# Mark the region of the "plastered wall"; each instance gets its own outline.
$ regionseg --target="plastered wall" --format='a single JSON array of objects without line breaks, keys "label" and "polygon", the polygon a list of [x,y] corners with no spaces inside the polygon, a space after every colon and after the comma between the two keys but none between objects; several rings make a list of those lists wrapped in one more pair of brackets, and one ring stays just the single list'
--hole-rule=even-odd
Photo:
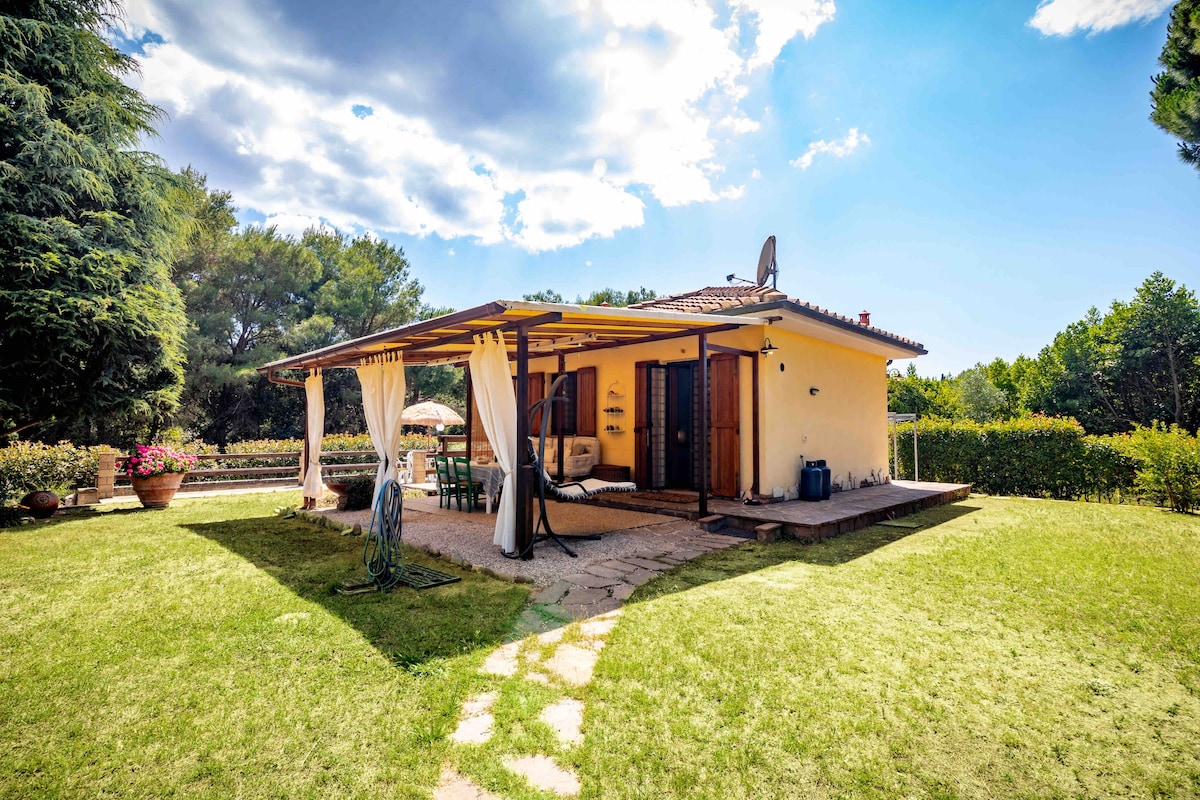
[{"label": "plastered wall", "polygon": [[[765,332],[779,350],[768,356],[757,355],[760,371],[760,493],[771,494],[774,487],[789,488],[797,483],[803,459],[825,459],[835,476],[847,483],[851,474],[857,484],[874,470],[886,469],[886,359],[772,327]],[[695,361],[699,353],[695,336],[660,342],[566,355],[566,370],[572,371],[584,366],[597,367],[597,425],[603,463],[634,466],[634,425],[635,363],[642,361]],[[739,482],[743,491],[750,488],[753,476],[752,403],[752,360],[739,357],[740,448],[741,452]],[[712,334],[709,342],[757,353],[763,344],[764,328],[758,327]],[[606,393],[615,382],[625,391],[623,433],[606,432],[607,418],[601,410],[610,405]],[[530,371],[546,373],[549,388],[549,375],[557,371],[557,356],[530,359]],[[819,389],[816,395],[809,394],[812,387]]]}]

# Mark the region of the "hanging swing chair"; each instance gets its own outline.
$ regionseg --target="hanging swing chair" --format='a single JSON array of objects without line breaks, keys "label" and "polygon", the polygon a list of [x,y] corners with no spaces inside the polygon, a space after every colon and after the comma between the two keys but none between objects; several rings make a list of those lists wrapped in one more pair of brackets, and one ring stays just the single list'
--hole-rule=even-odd
[{"label": "hanging swing chair", "polygon": [[578,556],[563,540],[568,539],[599,540],[602,534],[572,535],[556,534],[552,529],[547,511],[546,497],[550,495],[559,500],[571,502],[583,500],[598,494],[613,492],[632,492],[638,489],[633,481],[610,482],[592,478],[555,484],[544,468],[544,458],[551,403],[567,403],[567,398],[557,393],[568,376],[564,374],[559,376],[552,385],[548,397],[532,405],[529,411],[531,429],[537,416],[541,412],[540,430],[536,450],[532,441],[528,442],[531,461],[538,474],[537,488],[540,513],[529,548],[523,554],[514,554],[508,557],[518,558],[528,552],[537,542],[549,540],[556,544],[570,557]]}]

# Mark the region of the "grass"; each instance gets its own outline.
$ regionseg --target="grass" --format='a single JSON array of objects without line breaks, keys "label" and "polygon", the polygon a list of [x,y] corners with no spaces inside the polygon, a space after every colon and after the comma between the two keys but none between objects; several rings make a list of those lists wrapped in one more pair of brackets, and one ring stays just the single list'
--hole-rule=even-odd
[{"label": "grass", "polygon": [[[343,578],[361,575],[359,540],[269,514],[279,495],[178,501],[169,512],[107,511],[0,534],[0,797],[111,796],[134,797],[428,797],[446,760],[503,797],[547,800],[499,765],[506,755],[542,752],[577,772],[591,798],[989,798],[1200,797],[1200,518],[1137,507],[981,498],[921,513],[921,530],[875,527],[816,545],[750,544],[702,558],[640,588],[610,637],[589,687],[567,689],[478,675],[479,662],[510,628],[526,597],[525,589],[467,573],[462,583],[434,590],[343,598],[330,591]],[[447,744],[464,698],[497,688],[496,735],[484,746]],[[587,703],[583,745],[561,746],[536,716],[565,692]]]},{"label": "grass", "polygon": [[1061,502],[973,498],[963,503],[922,513],[923,529],[915,533],[879,526],[811,547],[790,543],[750,546],[706,557],[643,587],[611,637],[588,693],[584,746],[570,758],[591,797],[835,798],[991,798],[1200,797],[1200,519],[1143,508]]},{"label": "grass", "polygon": [[510,629],[527,596],[526,589],[462,571],[463,582],[418,593],[403,587],[386,594],[340,597],[332,589],[342,579],[362,576],[361,541],[270,513],[286,496],[269,494],[175,501],[168,511],[113,509],[0,532],[0,797],[429,797],[462,701],[478,682],[477,665]]}]

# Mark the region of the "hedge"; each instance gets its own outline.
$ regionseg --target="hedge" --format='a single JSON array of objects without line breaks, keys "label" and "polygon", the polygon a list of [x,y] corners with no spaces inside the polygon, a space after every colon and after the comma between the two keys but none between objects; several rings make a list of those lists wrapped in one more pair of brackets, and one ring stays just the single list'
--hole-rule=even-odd
[{"label": "hedge", "polygon": [[16,441],[0,449],[0,505],[18,501],[30,492],[46,490],[63,497],[77,487],[95,485],[99,451],[111,449],[104,447],[78,447],[66,442],[50,445],[32,442]]},{"label": "hedge", "polygon": [[[374,462],[378,459],[374,454],[361,456],[331,456],[327,454],[337,451],[374,451],[374,446],[368,434],[349,435],[343,434],[327,434],[322,439],[322,463],[326,465]],[[302,439],[279,439],[245,440],[227,445],[225,452],[230,454],[253,453],[293,453],[301,451],[304,443]],[[268,456],[258,459],[220,460],[207,464],[207,468],[290,466],[296,459],[290,456],[274,458]],[[437,438],[429,435],[415,434],[401,437],[400,451],[432,449],[437,446]]]},{"label": "hedge", "polygon": [[[31,491],[49,490],[63,497],[79,486],[96,486],[97,452],[114,449],[102,446],[87,448],[64,442],[52,446],[34,442],[16,441],[0,449],[0,505],[18,501]],[[302,439],[280,439],[276,440],[254,440],[232,443],[225,448],[227,453],[292,453],[300,451],[304,445]],[[199,469],[291,466],[297,462],[294,456],[272,457],[268,455],[262,458],[200,462]],[[323,437],[322,452],[374,450],[369,435],[332,434]],[[437,444],[437,437],[417,434],[404,436],[401,441],[400,451],[433,449]],[[172,447],[188,454],[216,454],[220,450],[214,445],[194,440],[185,443],[171,442]],[[364,463],[378,461],[374,454],[362,456],[323,456],[322,464]],[[230,476],[208,480],[238,480],[244,476]]]},{"label": "hedge", "polygon": [[[920,476],[923,480],[972,484],[975,490],[988,494],[1078,499],[1119,497],[1135,488],[1138,460],[1121,437],[1090,437],[1075,420],[1034,416],[1012,420],[982,423],[931,418],[918,421],[917,435]],[[898,430],[899,471],[902,478],[913,478],[912,423],[901,425]]]}]

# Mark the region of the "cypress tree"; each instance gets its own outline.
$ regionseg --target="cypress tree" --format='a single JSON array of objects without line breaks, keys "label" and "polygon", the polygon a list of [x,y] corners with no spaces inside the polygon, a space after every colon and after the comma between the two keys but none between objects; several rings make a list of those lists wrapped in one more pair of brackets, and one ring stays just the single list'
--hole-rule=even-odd
[{"label": "cypress tree", "polygon": [[106,0],[36,0],[10,3],[0,15],[0,272],[0,432],[10,433],[48,423],[120,417],[154,424],[177,405],[182,382],[186,320],[179,292],[169,278],[169,257],[180,219],[171,202],[176,180],[157,157],[138,148],[143,137],[151,135],[159,110],[121,80],[135,68],[133,60],[110,45],[102,34],[116,22],[114,7]]}]

